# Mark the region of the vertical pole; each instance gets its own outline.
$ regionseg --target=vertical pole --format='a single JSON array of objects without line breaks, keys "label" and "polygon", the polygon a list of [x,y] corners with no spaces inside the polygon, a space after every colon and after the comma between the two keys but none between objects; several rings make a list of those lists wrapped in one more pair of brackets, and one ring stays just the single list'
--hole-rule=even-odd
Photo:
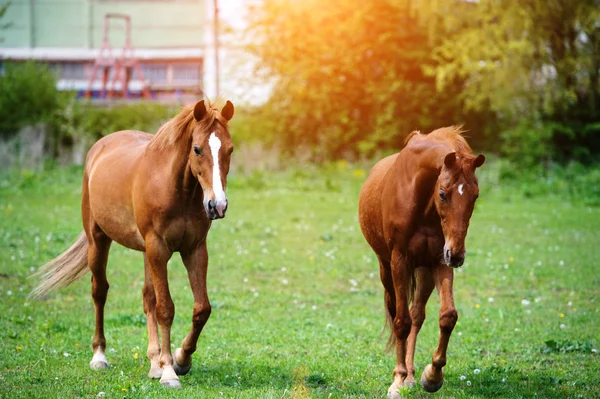
[{"label": "vertical pole", "polygon": [[214,37],[215,59],[215,90],[217,97],[220,93],[220,79],[219,56],[219,17],[218,0],[213,0],[214,8]]},{"label": "vertical pole", "polygon": [[33,0],[29,0],[29,47],[33,49],[36,45],[35,32],[35,1]]}]

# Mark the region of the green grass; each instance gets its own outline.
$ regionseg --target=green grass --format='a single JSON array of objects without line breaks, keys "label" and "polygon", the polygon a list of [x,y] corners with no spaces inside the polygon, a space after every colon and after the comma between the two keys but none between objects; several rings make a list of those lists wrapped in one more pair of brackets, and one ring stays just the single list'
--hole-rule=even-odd
[{"label": "green grass", "polygon": [[[228,191],[230,208],[226,219],[215,222],[209,236],[209,293],[214,311],[201,336],[190,375],[181,378],[183,390],[169,391],[147,377],[146,330],[141,297],[143,266],[141,254],[113,244],[107,272],[111,286],[106,311],[109,370],[100,373],[89,369],[94,319],[88,276],[42,301],[25,299],[36,281],[28,277],[34,269],[65,250],[80,231],[80,169],[61,169],[39,174],[28,172],[0,176],[0,398],[92,398],[105,391],[105,398],[187,397],[218,398],[384,398],[396,359],[384,350],[387,333],[380,334],[384,323],[383,298],[376,259],[362,238],[356,216],[357,195],[365,177],[361,170],[341,163],[320,169],[310,167],[287,172],[231,176]],[[455,294],[459,320],[449,346],[445,385],[434,397],[583,398],[600,397],[600,359],[594,348],[599,348],[600,314],[599,310],[600,208],[553,198],[525,198],[512,189],[501,188],[494,166],[481,168],[481,196],[470,225],[467,262],[456,275]],[[177,347],[190,327],[192,300],[184,268],[176,253],[170,264],[170,285],[176,308],[172,337]],[[428,317],[418,340],[416,362],[418,373],[429,362],[437,341],[437,298],[434,294],[428,308]],[[432,397],[419,387],[408,397]]]}]

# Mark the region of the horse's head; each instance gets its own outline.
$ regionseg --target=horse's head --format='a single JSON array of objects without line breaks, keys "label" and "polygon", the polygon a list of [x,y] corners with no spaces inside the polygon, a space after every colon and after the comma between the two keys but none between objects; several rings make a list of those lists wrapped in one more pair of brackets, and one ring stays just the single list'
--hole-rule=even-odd
[{"label": "horse's head", "polygon": [[443,257],[446,264],[452,267],[459,267],[463,264],[466,253],[465,246],[465,240],[470,220],[479,191],[478,181],[474,171],[485,162],[485,156],[481,154],[475,157],[469,155],[461,156],[453,151],[445,156],[444,161],[436,185],[436,190],[434,194],[436,208],[441,220],[441,225],[445,241],[443,252]]},{"label": "horse's head", "polygon": [[207,109],[203,100],[195,105],[193,113],[196,124],[193,132],[189,158],[190,167],[193,174],[198,180],[203,192],[203,204],[207,215],[211,220],[224,218],[228,203],[225,193],[228,172],[230,167],[230,160],[233,146],[227,123],[232,119],[234,112],[234,105],[228,100],[218,116],[218,110]]}]

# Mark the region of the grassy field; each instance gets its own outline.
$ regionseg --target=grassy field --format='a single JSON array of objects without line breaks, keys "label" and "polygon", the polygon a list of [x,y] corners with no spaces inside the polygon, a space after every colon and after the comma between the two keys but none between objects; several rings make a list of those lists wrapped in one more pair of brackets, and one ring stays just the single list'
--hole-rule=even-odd
[{"label": "grassy field", "polygon": [[[42,301],[25,298],[36,282],[28,277],[36,268],[63,251],[80,231],[80,169],[60,169],[49,172],[0,175],[0,398],[92,398],[104,394],[104,398],[311,398],[384,398],[396,359],[384,350],[388,332],[381,334],[384,323],[383,298],[376,259],[362,238],[356,216],[358,191],[365,178],[365,169],[340,163],[320,169],[310,167],[283,172],[230,176],[228,192],[230,207],[226,219],[215,222],[209,236],[209,293],[214,311],[201,337],[190,374],[182,378],[182,391],[164,390],[157,381],[147,380],[146,329],[141,297],[143,266],[141,254],[113,244],[107,272],[111,288],[106,309],[107,356],[111,367],[102,373],[89,370],[94,319],[88,276]],[[498,184],[496,168],[485,165],[480,172],[481,195],[470,226],[467,263],[456,273],[455,294],[459,320],[449,346],[445,386],[434,396],[441,398],[600,398],[600,307],[600,208],[553,198],[527,198]],[[176,307],[173,336],[176,347],[190,328],[192,300],[183,264],[176,255],[170,263],[170,283]],[[437,319],[438,300],[435,293],[428,307],[428,318],[418,340],[416,359],[418,373],[429,363],[438,338]],[[433,397],[419,387],[407,397]]]}]

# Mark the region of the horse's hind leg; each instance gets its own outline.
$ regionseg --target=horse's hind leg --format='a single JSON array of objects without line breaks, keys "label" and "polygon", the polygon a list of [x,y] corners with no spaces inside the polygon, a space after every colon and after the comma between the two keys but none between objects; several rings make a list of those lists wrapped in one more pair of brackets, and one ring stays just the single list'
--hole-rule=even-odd
[{"label": "horse's hind leg", "polygon": [[90,364],[91,369],[106,369],[108,365],[105,355],[106,341],[104,334],[104,307],[106,302],[109,285],[106,276],[106,268],[109,250],[112,241],[100,228],[97,224],[92,223],[90,227],[85,229],[88,237],[88,265],[92,273],[92,295],[95,306],[95,331],[92,344],[94,354]]},{"label": "horse's hind leg", "polygon": [[421,379],[421,384],[426,391],[430,392],[434,392],[440,389],[443,384],[444,378],[442,369],[446,364],[446,352],[450,337],[458,318],[457,312],[455,308],[452,288],[453,284],[453,269],[445,265],[438,265],[433,270],[433,279],[441,301],[439,324],[440,332],[440,336],[438,346],[432,358],[432,364],[427,365],[422,374]]},{"label": "horse's hind leg", "polygon": [[148,334],[148,340],[147,357],[149,358],[151,366],[148,376],[153,379],[162,378],[162,369],[160,366],[160,347],[158,333],[158,327],[156,315],[156,296],[150,270],[145,255],[144,256],[144,262],[145,276],[144,285],[142,290],[144,311],[146,315]]},{"label": "horse's hind leg", "polygon": [[425,268],[416,268],[416,283],[415,292],[412,305],[410,309],[410,313],[412,322],[411,330],[407,340],[406,359],[407,370],[408,374],[404,382],[404,386],[413,388],[416,385],[414,377],[415,370],[414,363],[414,358],[417,336],[422,326],[425,319],[425,312],[426,304],[435,286],[429,269]]},{"label": "horse's hind leg", "polygon": [[190,253],[182,253],[182,259],[188,272],[188,276],[194,299],[193,315],[192,320],[192,328],[182,343],[182,347],[177,349],[174,356],[174,369],[178,375],[184,375],[188,373],[191,367],[192,359],[192,355],[195,351],[197,346],[197,342],[203,328],[210,316],[211,312],[211,307],[207,293],[206,282],[207,276],[208,256],[205,242],[198,246],[195,250]]}]

